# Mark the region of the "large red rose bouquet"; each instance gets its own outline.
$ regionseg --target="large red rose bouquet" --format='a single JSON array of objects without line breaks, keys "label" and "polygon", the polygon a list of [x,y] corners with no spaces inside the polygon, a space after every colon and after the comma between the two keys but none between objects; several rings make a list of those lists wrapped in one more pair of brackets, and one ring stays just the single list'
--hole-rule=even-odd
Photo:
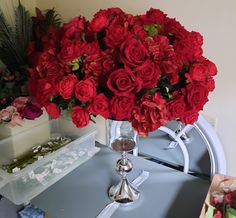
[{"label": "large red rose bouquet", "polygon": [[77,127],[84,127],[89,123],[91,115],[98,115],[117,120],[129,120],[140,135],[145,135],[174,119],[178,119],[184,123],[193,123],[197,120],[199,111],[203,109],[204,104],[208,101],[208,93],[214,89],[214,82],[213,77],[217,72],[216,66],[209,60],[202,56],[203,52],[201,47],[203,43],[203,37],[197,32],[189,32],[178,22],[157,9],[151,9],[143,15],[134,16],[126,13],[118,8],[110,8],[96,13],[90,22],[81,16],[73,18],[70,22],[65,24],[46,41],[46,49],[41,53],[37,63],[33,68],[29,69],[31,77],[29,83],[31,93],[35,96],[35,100],[45,107],[50,115],[54,118],[60,117],[61,110],[68,109],[72,111],[72,119]]}]

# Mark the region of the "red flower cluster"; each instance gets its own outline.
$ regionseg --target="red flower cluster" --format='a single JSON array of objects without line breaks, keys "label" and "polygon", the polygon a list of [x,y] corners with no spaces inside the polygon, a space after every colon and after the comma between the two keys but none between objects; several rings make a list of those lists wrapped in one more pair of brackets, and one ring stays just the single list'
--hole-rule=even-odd
[{"label": "red flower cluster", "polygon": [[235,186],[231,186],[233,187],[225,187],[224,190],[219,191],[221,192],[216,192],[212,193],[211,200],[211,204],[215,209],[213,218],[236,217],[236,193]]},{"label": "red flower cluster", "polygon": [[45,42],[47,48],[40,54],[37,64],[29,70],[31,75],[29,83],[30,89],[36,101],[46,108],[50,115],[55,118],[59,116],[61,109],[71,109],[73,122],[79,127],[85,126],[89,123],[90,115],[97,115],[118,120],[129,120],[139,134],[145,135],[163,125],[168,121],[179,118],[183,123],[193,123],[197,120],[198,114],[208,100],[208,93],[214,89],[214,82],[213,77],[217,72],[216,65],[202,56],[202,49],[203,39],[200,33],[187,31],[181,24],[174,19],[168,17],[161,11],[157,9],[151,9],[142,15],[135,16],[128,14],[117,8],[110,8],[96,13],[91,21],[86,21],[85,17],[76,17],[64,25],[52,35],[57,43],[51,43]]}]

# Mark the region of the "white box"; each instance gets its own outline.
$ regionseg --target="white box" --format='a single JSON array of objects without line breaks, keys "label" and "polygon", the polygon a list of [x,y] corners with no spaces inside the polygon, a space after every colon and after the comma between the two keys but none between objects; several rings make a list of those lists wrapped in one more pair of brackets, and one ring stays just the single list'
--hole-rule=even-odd
[{"label": "white box", "polygon": [[104,145],[107,145],[106,130],[106,120],[101,116],[98,116],[93,118],[93,119],[95,122],[95,123],[91,121],[90,120],[90,124],[94,127],[95,127],[95,128],[97,132],[96,137],[96,141]]},{"label": "white box", "polygon": [[23,126],[16,126],[12,128],[7,127],[6,124],[0,124],[0,140],[3,139],[16,135],[22,132],[30,129],[43,123],[48,122],[49,119],[47,114],[45,111],[41,116],[33,120],[23,119]]},{"label": "white box", "polygon": [[[26,203],[63,177],[84,162],[90,158],[99,151],[99,148],[95,147],[95,138],[96,130],[90,126],[80,129],[77,128],[71,121],[63,119],[50,121],[50,137],[67,136],[73,139],[73,141],[65,146],[37,161],[23,169],[17,172],[12,174],[2,170],[0,170],[0,193],[15,204],[19,204]],[[33,130],[28,130],[23,133],[25,138],[29,136]]]},{"label": "white box", "polygon": [[[45,112],[43,115],[38,118],[34,120],[24,120],[24,124],[22,127],[18,126],[17,126],[13,128],[9,128],[4,125],[0,125],[0,164],[7,164],[11,162],[14,158],[18,158],[23,155],[31,149],[33,145],[41,143],[47,141],[50,137],[50,132],[48,115]],[[27,130],[31,130],[31,134],[28,134]]]}]

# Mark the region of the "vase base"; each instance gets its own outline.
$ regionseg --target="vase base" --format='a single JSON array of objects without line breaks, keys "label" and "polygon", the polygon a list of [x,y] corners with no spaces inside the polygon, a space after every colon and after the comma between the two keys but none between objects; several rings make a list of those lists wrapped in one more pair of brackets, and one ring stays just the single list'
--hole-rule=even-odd
[{"label": "vase base", "polygon": [[112,186],[109,190],[109,196],[111,200],[122,204],[129,204],[134,202],[138,200],[139,199],[140,193],[127,179],[128,178],[122,178],[120,182],[116,185]]}]

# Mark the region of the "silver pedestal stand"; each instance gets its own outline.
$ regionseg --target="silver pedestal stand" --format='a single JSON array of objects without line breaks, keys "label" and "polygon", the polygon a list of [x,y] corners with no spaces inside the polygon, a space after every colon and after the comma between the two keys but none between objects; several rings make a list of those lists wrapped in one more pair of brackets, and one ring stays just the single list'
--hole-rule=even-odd
[{"label": "silver pedestal stand", "polygon": [[127,158],[127,152],[131,151],[135,148],[136,144],[132,139],[128,138],[119,138],[121,139],[116,139],[111,145],[114,150],[120,152],[121,152],[122,156],[117,162],[115,167],[116,171],[120,174],[121,178],[120,182],[116,185],[112,186],[109,190],[109,196],[113,202],[114,201],[124,204],[131,203],[139,199],[140,193],[137,189],[137,188],[132,185],[129,181],[127,177],[128,173],[133,169],[131,161]]}]

